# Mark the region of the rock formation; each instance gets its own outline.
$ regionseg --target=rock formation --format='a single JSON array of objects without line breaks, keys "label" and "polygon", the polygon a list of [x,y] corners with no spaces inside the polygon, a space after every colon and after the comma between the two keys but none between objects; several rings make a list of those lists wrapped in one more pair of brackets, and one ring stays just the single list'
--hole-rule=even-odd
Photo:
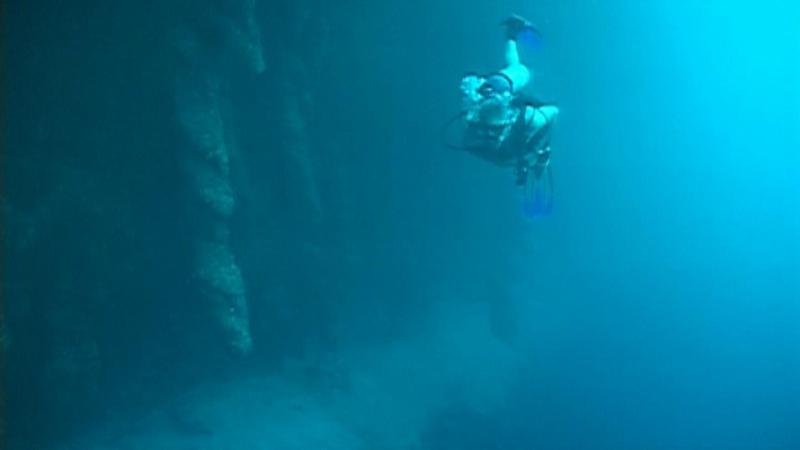
[{"label": "rock formation", "polygon": [[248,354],[252,347],[246,291],[242,275],[231,246],[230,220],[236,204],[236,198],[231,184],[230,161],[235,141],[227,108],[230,64],[236,64],[256,72],[264,71],[259,31],[253,17],[255,0],[219,0],[209,14],[198,17],[194,24],[181,27],[175,33],[175,43],[180,61],[175,80],[175,102],[178,123],[184,138],[179,157],[184,175],[187,210],[186,222],[191,231],[194,280],[200,293],[220,327],[230,348],[238,354]]}]

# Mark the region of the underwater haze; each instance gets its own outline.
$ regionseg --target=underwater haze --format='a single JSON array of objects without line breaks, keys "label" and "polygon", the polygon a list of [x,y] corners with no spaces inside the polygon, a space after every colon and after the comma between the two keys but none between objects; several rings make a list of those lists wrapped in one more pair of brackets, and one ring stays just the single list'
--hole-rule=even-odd
[{"label": "underwater haze", "polygon": [[[11,0],[2,4],[2,90],[0,344],[3,350],[0,443],[9,450],[213,449],[296,450],[678,450],[792,450],[800,447],[800,4],[791,1],[477,0],[302,0],[38,1]],[[448,125],[461,109],[460,80],[467,73],[491,73],[503,65],[504,37],[501,20],[518,13],[535,23],[543,42],[520,53],[534,75],[526,93],[561,108],[552,139],[553,211],[544,217],[527,217],[514,172],[444,145],[459,129]]]}]

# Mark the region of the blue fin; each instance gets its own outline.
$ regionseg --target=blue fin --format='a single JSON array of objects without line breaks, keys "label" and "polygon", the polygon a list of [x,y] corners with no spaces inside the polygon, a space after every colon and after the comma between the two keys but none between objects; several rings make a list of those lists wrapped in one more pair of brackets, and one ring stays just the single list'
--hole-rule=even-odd
[{"label": "blue fin", "polygon": [[522,204],[522,211],[524,216],[529,219],[535,219],[547,216],[551,214],[553,209],[554,189],[552,173],[549,165],[533,177],[529,177],[525,190],[525,197]]},{"label": "blue fin", "polygon": [[538,190],[533,195],[523,201],[522,208],[523,214],[526,218],[533,219],[548,216],[552,213],[553,205],[552,198],[548,198],[543,191]]},{"label": "blue fin", "polygon": [[542,47],[543,43],[543,38],[541,34],[537,29],[532,26],[525,26],[517,35],[517,41],[522,45],[528,48],[533,49],[538,49]]}]

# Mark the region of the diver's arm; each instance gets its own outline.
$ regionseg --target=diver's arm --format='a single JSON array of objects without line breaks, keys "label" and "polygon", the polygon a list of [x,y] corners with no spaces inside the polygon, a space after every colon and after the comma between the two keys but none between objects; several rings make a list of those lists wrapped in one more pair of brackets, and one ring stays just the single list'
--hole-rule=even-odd
[{"label": "diver's arm", "polygon": [[471,109],[477,105],[481,99],[479,92],[480,86],[485,82],[485,78],[472,74],[467,74],[462,78],[460,88],[462,96],[462,110],[467,110]]},{"label": "diver's arm", "polygon": [[557,117],[560,111],[558,107],[554,105],[545,105],[537,107],[530,107],[529,125],[533,128],[534,132],[543,126],[553,122]]}]

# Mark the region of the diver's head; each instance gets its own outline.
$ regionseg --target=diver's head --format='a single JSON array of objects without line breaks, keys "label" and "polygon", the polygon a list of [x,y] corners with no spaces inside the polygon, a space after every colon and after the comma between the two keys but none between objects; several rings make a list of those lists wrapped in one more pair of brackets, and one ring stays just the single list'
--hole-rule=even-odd
[{"label": "diver's head", "polygon": [[510,95],[503,95],[499,96],[494,96],[486,99],[481,103],[478,115],[481,122],[487,125],[495,125],[502,126],[507,125],[509,113]]},{"label": "diver's head", "polygon": [[507,121],[510,103],[513,97],[512,92],[512,86],[510,80],[502,74],[496,74],[486,77],[478,89],[480,97],[478,115],[483,124],[503,126]]},{"label": "diver's head", "polygon": [[513,112],[512,102],[515,97],[509,92],[498,92],[494,91],[482,97],[477,110],[477,119],[485,125],[490,126],[505,127],[508,123]]},{"label": "diver's head", "polygon": [[489,98],[497,96],[501,96],[513,93],[513,87],[512,82],[508,77],[500,73],[487,76],[483,84],[477,89],[480,95],[485,98]]}]

